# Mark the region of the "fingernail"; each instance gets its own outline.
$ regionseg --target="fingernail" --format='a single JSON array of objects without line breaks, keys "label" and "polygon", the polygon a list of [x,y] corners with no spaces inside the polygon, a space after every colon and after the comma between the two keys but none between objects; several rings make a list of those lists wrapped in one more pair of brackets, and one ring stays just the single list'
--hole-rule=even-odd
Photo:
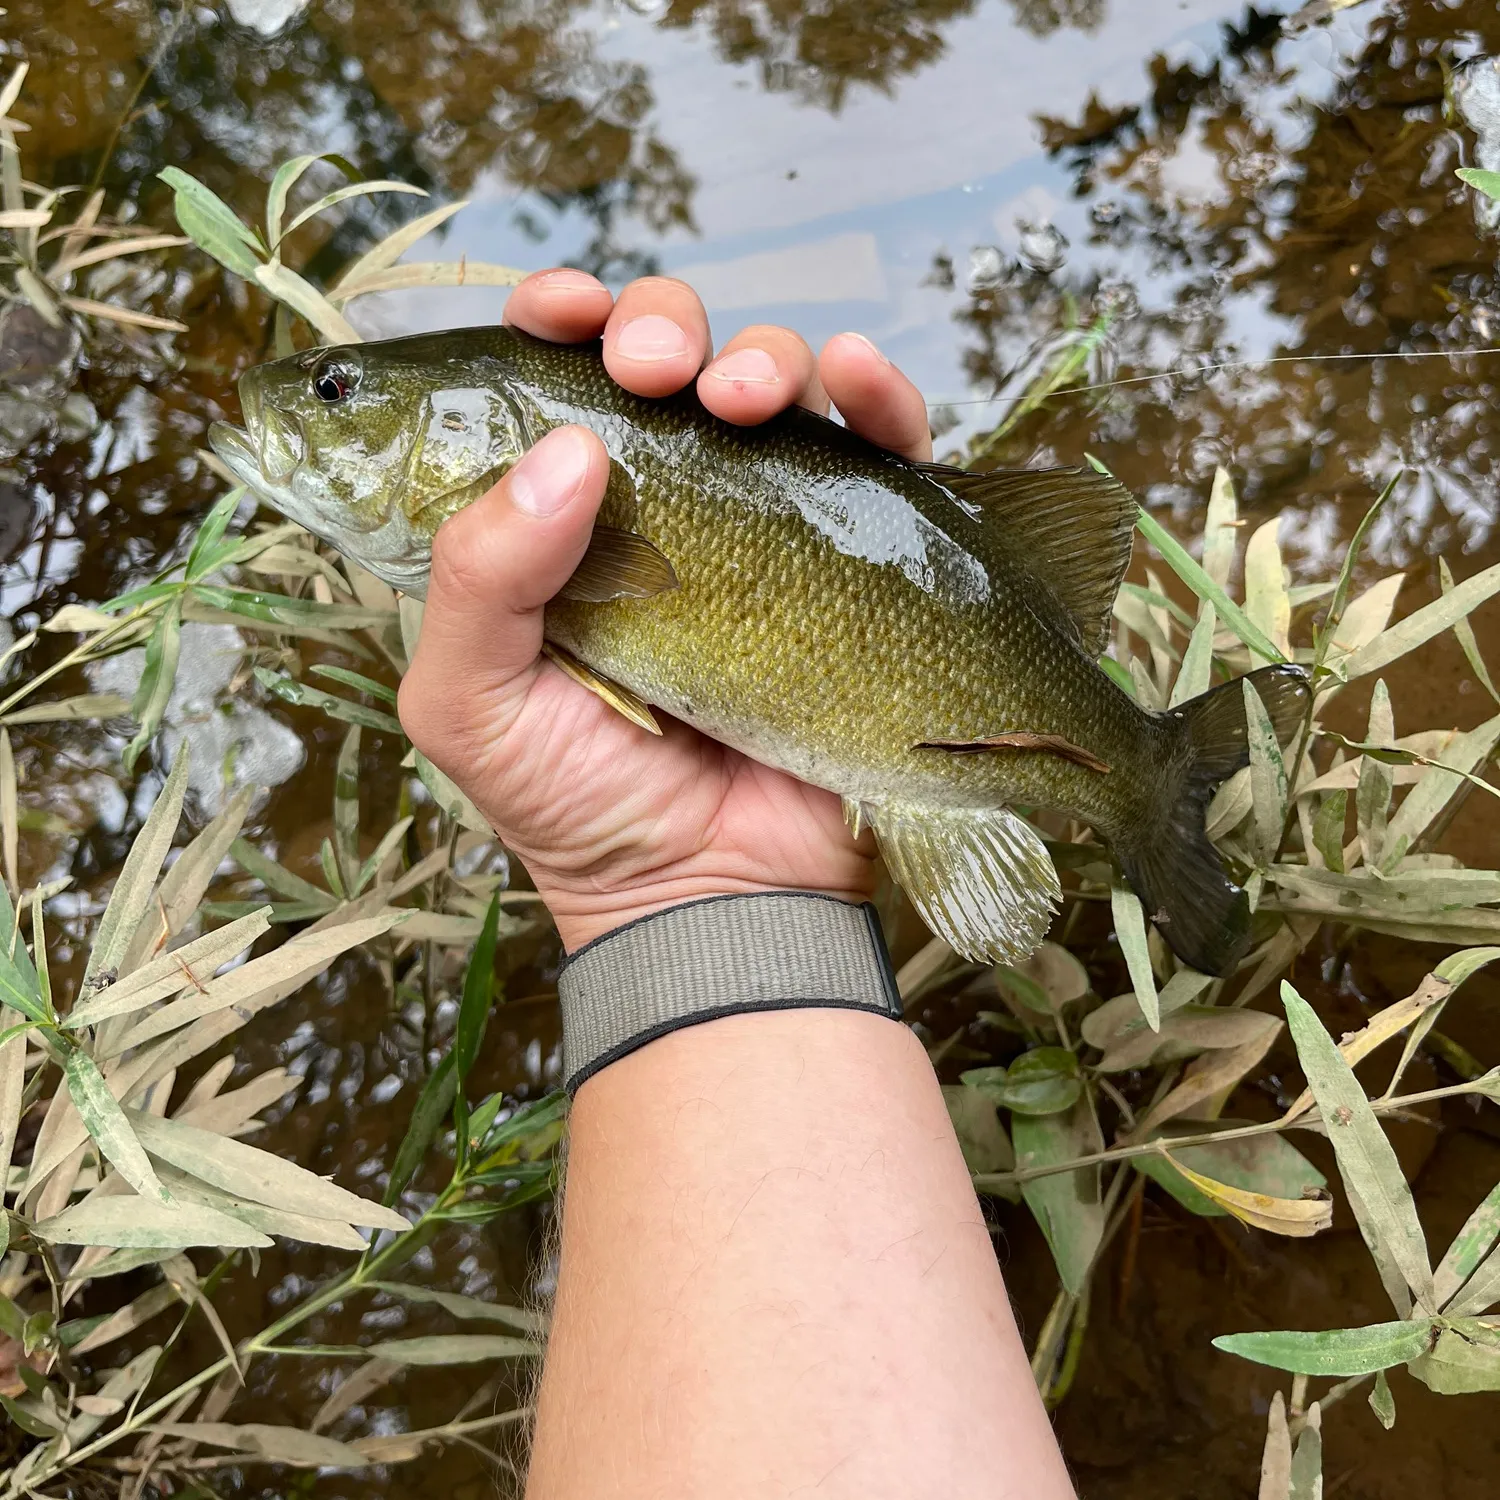
[{"label": "fingernail", "polygon": [[704,373],[712,378],[735,384],[774,384],[780,379],[779,371],[773,356],[765,350],[757,347],[746,347],[726,354],[710,365]]},{"label": "fingernail", "polygon": [[591,468],[592,450],[586,434],[577,428],[564,428],[548,434],[517,463],[509,474],[509,496],[514,507],[527,515],[538,518],[550,517],[558,513],[580,494]]},{"label": "fingernail", "polygon": [[645,362],[658,362],[690,354],[690,349],[687,335],[673,320],[661,315],[647,313],[624,324],[613,338],[614,353],[625,358]]},{"label": "fingernail", "polygon": [[540,284],[567,290],[576,289],[593,291],[603,289],[602,283],[595,277],[585,272],[569,268],[563,268],[542,273],[536,279]]},{"label": "fingernail", "polygon": [[889,365],[890,361],[876,345],[864,335],[852,331],[843,333],[842,337],[855,340],[866,347],[882,365]]}]

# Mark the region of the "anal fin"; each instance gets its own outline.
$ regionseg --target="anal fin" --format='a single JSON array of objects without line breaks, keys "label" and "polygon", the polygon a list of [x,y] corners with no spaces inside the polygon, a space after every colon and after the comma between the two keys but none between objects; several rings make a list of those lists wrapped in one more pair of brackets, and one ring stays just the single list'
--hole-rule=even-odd
[{"label": "anal fin", "polygon": [[892,803],[864,804],[863,815],[874,829],[889,872],[907,894],[931,931],[968,959],[1018,964],[1042,942],[1062,893],[1056,869],[1037,831],[1010,809],[946,808]]},{"label": "anal fin", "polygon": [[662,731],[649,706],[635,693],[588,667],[565,649],[549,641],[543,641],[542,652],[564,673],[632,722],[660,737]]}]

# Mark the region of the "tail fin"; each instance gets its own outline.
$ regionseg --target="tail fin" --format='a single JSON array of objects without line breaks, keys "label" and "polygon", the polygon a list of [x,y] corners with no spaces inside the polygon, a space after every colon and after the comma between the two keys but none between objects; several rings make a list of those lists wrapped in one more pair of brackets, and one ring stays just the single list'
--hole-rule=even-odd
[{"label": "tail fin", "polygon": [[[1205,812],[1216,785],[1249,763],[1242,679],[1235,679],[1189,702],[1169,715],[1183,722],[1191,749],[1185,771],[1168,788],[1157,815],[1134,841],[1115,839],[1116,849],[1127,879],[1176,955],[1201,972],[1221,975],[1232,971],[1249,944],[1250,913],[1244,892],[1230,880],[1205,831]],[[1263,703],[1280,742],[1287,744],[1306,710],[1309,688],[1306,674],[1295,666],[1271,666],[1249,676]]]}]

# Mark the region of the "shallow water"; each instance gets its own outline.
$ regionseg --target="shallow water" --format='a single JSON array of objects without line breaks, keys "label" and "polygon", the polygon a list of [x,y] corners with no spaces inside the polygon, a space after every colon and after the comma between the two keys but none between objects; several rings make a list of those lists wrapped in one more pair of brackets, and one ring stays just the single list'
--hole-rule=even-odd
[{"label": "shallow water", "polygon": [[[1500,560],[1495,475],[1497,354],[1450,354],[1500,344],[1494,240],[1451,168],[1478,159],[1475,131],[1444,111],[1444,75],[1500,49],[1500,12],[1480,3],[1361,4],[1309,26],[1237,4],[1141,0],[643,0],[630,4],[245,0],[168,12],[138,0],[21,0],[0,17],[5,54],[32,63],[20,114],[27,174],[46,183],[97,181],[154,227],[172,223],[159,168],[181,164],[252,215],[275,163],[317,148],[472,205],[416,256],[588,266],[615,284],[642,270],[683,275],[703,292],[720,342],[747,321],[791,322],[814,342],[849,327],[875,338],[931,395],[940,451],[962,452],[1001,418],[1031,373],[1104,307],[1115,319],[1089,370],[1093,390],[1060,398],[992,450],[1007,463],[1075,462],[1091,451],[1185,531],[1201,511],[1216,464],[1233,469],[1251,523],[1283,514],[1282,544],[1299,579],[1329,576],[1358,517],[1399,464],[1411,475],[1371,539],[1375,564],[1409,569],[1403,611],[1435,595],[1439,553],[1461,578]],[[6,385],[30,381],[16,441],[0,451],[0,612],[18,633],[70,602],[108,598],[176,556],[219,486],[192,458],[211,419],[233,412],[232,377],[269,347],[265,313],[196,257],[162,261],[154,293],[193,328],[175,344],[30,350],[55,379],[0,363]],[[1272,1377],[1208,1349],[1211,1335],[1259,1318],[1296,1327],[1384,1317],[1379,1286],[1348,1220],[1313,1247],[1249,1236],[1181,1215],[1154,1196],[1100,1278],[1083,1366],[1057,1424],[1088,1500],[1252,1494]],[[355,1186],[388,1160],[420,1082],[422,1041],[357,962],[243,1032],[246,1070],[289,1062],[309,1080],[260,1141]],[[84,729],[35,728],[16,734],[29,809],[26,876],[71,873],[84,896],[58,911],[76,942],[156,785],[118,782],[118,743]],[[187,652],[199,695],[184,690],[172,721],[238,751],[238,775],[276,787],[255,813],[256,839],[311,870],[327,821],[339,733],[316,712],[245,699],[227,728],[212,717],[224,642],[200,633]],[[1381,1435],[1359,1396],[1328,1415],[1327,1495],[1492,1494],[1497,1440],[1475,1397],[1435,1398],[1399,1374],[1397,1430]],[[1494,1120],[1458,1105],[1401,1136],[1438,1244],[1500,1172]],[[550,948],[533,944],[512,954],[511,1004],[491,1028],[477,1084],[535,1096],[555,1075]],[[1411,988],[1434,954],[1378,939],[1304,958],[1298,973],[1335,1031]],[[1390,674],[1399,727],[1475,724],[1487,701],[1450,636]],[[514,1294],[538,1221],[518,1218],[444,1242],[419,1270],[454,1290]],[[496,320],[504,293],[475,289],[397,294],[357,304],[353,320],[369,335]],[[332,1264],[320,1251],[279,1247],[221,1299],[231,1333],[249,1332]],[[317,1479],[319,1495],[490,1494],[496,1479],[473,1452],[453,1447],[378,1484],[356,1475]],[[1028,1328],[1039,1328],[1053,1284],[1044,1248],[1023,1214],[997,1205],[997,1233]],[[368,1415],[379,1431],[445,1420],[472,1386],[462,1371],[399,1381]],[[242,1420],[297,1420],[327,1390],[329,1367],[264,1363]],[[311,272],[329,272],[408,210],[385,198],[306,238]],[[1491,1064],[1500,988],[1480,976],[1450,1013],[1454,1038]],[[393,816],[399,788],[390,746],[366,736],[363,792],[376,817]],[[1443,846],[1471,863],[1493,866],[1495,822],[1470,801]],[[344,1308],[308,1333],[338,1343],[412,1314]],[[985,1005],[966,994],[934,1001],[923,1024],[943,1037]],[[261,1472],[244,1471],[223,1493],[284,1493]],[[1500,607],[1474,621],[1486,651],[1500,646]],[[1456,92],[1487,82],[1476,63]]]}]

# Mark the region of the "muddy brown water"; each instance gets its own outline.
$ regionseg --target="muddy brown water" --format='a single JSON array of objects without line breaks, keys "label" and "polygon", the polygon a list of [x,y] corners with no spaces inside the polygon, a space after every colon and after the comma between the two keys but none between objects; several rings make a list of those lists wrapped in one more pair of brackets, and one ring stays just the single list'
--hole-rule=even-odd
[{"label": "muddy brown water", "polygon": [[[1002,462],[1074,461],[1091,450],[1183,531],[1199,518],[1215,465],[1232,469],[1251,523],[1281,513],[1286,553],[1300,581],[1330,576],[1357,519],[1397,464],[1411,475],[1372,537],[1371,570],[1407,569],[1402,611],[1436,595],[1438,554],[1462,577],[1500,560],[1494,466],[1500,356],[1454,353],[1492,346],[1500,333],[1495,243],[1451,169],[1475,158],[1475,135],[1444,110],[1445,79],[1500,47],[1500,13],[1492,3],[1363,3],[1312,25],[1226,0],[639,0],[633,4],[251,0],[172,11],[136,0],[14,0],[0,20],[0,52],[32,64],[20,112],[27,175],[43,183],[97,182],[144,223],[171,223],[158,169],[183,164],[251,215],[276,162],[311,148],[343,152],[368,176],[396,176],[471,203],[432,252],[526,265],[583,264],[616,283],[642,270],[681,274],[703,289],[719,340],[747,321],[787,321],[816,341],[848,327],[876,338],[931,395],[940,452],[992,428],[1028,374],[1066,343],[1065,324],[1108,304],[1117,318],[1090,378],[1135,382],[1055,402],[996,447]],[[192,459],[208,422],[233,408],[232,377],[267,348],[266,310],[194,256],[165,257],[140,290],[193,327],[175,342],[35,348],[14,325],[0,341],[0,392],[24,397],[0,463],[0,612],[18,633],[70,602],[100,601],[177,557],[218,486]],[[1056,1425],[1088,1500],[1252,1496],[1273,1375],[1211,1351],[1209,1338],[1230,1329],[1380,1321],[1388,1308],[1343,1204],[1333,1233],[1307,1245],[1190,1217],[1153,1191],[1099,1275],[1081,1368]],[[241,1032],[239,1076],[285,1063],[307,1079],[259,1141],[355,1188],[379,1184],[431,1056],[412,1006],[394,1012],[378,974],[356,958]],[[69,873],[83,897],[55,903],[55,973],[76,984],[77,951],[157,782],[121,783],[117,726],[20,729],[27,879]],[[1489,1396],[1437,1398],[1398,1372],[1396,1430],[1384,1435],[1358,1395],[1327,1416],[1326,1495],[1343,1497],[1492,1496],[1500,1441]],[[328,818],[338,733],[315,712],[256,703],[238,728],[241,773],[274,782],[252,818],[255,839],[309,871]],[[1500,1176],[1500,1129],[1493,1109],[1452,1102],[1393,1131],[1436,1246]],[[555,944],[538,935],[505,953],[508,1001],[491,1026],[475,1084],[525,1100],[556,1080]],[[1294,975],[1336,1034],[1413,987],[1439,950],[1325,932]],[[510,1484],[473,1451],[455,1446],[375,1477],[226,1470],[214,1483],[223,1494],[487,1495]],[[512,1298],[524,1289],[543,1223],[535,1210],[439,1239],[411,1273],[449,1289]],[[1479,723],[1489,702],[1450,636],[1390,674],[1399,730]],[[337,1267],[332,1253],[280,1243],[219,1296],[231,1334],[252,1333]],[[394,1431],[446,1421],[476,1387],[470,1370],[399,1379],[335,1432]],[[367,334],[494,320],[504,294],[467,290],[382,297],[356,314]],[[336,1378],[326,1361],[260,1361],[238,1420],[303,1421]],[[1055,1284],[1044,1247],[1024,1211],[995,1204],[996,1240],[1026,1328],[1039,1329]],[[438,1330],[441,1319],[366,1297],[303,1329],[320,1343]],[[404,203],[386,199],[306,234],[307,265],[325,272],[396,222]],[[971,1058],[990,1056],[982,985],[930,1000],[918,1024]],[[1500,985],[1480,975],[1444,1020],[1453,1039],[1493,1065]],[[370,827],[396,815],[395,746],[368,735],[362,772]],[[1301,1083],[1286,1043],[1228,1112],[1263,1119]],[[1480,867],[1494,866],[1496,821],[1471,798],[1442,846]],[[1125,988],[1105,928],[1081,932],[1099,992]],[[1500,662],[1500,609],[1475,618],[1481,644]],[[180,1354],[185,1368],[218,1352],[195,1323]],[[1358,733],[1364,702],[1352,693],[1338,727]],[[1281,363],[1214,372],[1207,365],[1272,358]]]}]

